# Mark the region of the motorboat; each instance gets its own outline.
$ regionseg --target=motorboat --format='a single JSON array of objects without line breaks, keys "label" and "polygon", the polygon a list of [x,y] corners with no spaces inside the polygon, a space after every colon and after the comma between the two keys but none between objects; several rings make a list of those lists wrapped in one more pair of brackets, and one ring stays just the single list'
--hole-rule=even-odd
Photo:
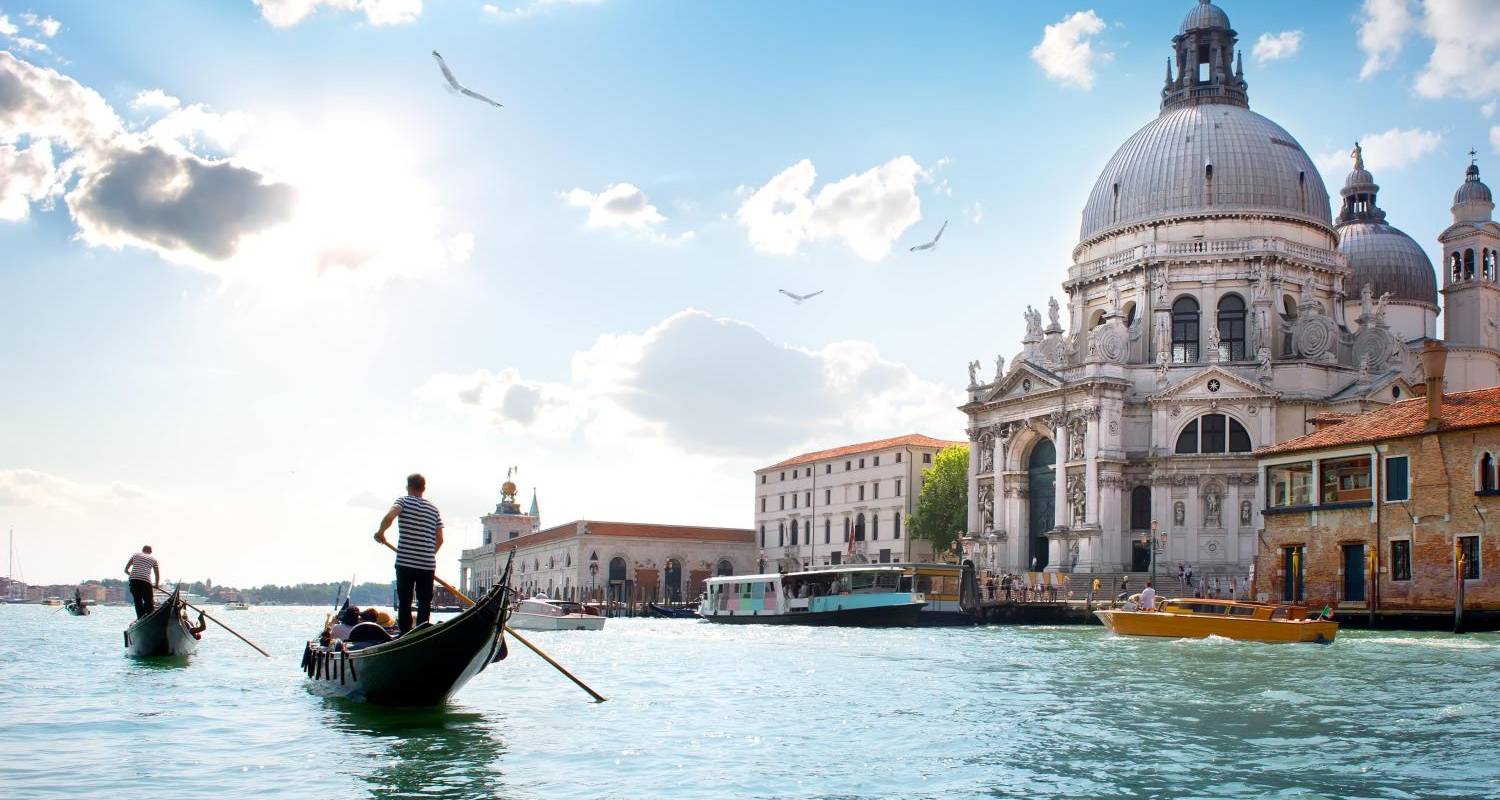
[{"label": "motorboat", "polygon": [[1175,638],[1204,638],[1216,636],[1234,640],[1272,643],[1289,642],[1333,643],[1338,629],[1338,623],[1321,615],[1310,616],[1306,607],[1251,601],[1182,598],[1161,601],[1155,610],[1138,608],[1136,595],[1123,608],[1095,610],[1095,614],[1111,632],[1118,635]]},{"label": "motorboat", "polygon": [[877,626],[916,626],[928,601],[922,593],[910,591],[910,580],[904,567],[883,565],[854,565],[823,568],[792,573],[717,577],[706,580],[707,593],[699,607],[700,616],[715,623]]},{"label": "motorboat", "polygon": [[49,596],[40,601],[41,605],[49,607],[60,607],[64,605],[64,601],[59,597]]},{"label": "motorboat", "polygon": [[243,601],[233,601],[225,603],[225,609],[231,611],[240,611],[249,610],[250,606],[249,604]]},{"label": "motorboat", "polygon": [[581,604],[567,601],[550,600],[543,593],[521,601],[510,615],[508,623],[511,628],[527,630],[599,630],[604,627],[605,618],[596,614]]}]

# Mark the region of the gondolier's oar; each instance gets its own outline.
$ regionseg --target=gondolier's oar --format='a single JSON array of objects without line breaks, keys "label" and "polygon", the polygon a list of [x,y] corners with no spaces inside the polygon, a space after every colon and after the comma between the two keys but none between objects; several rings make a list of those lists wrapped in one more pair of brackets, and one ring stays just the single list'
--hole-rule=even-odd
[{"label": "gondolier's oar", "polygon": [[[202,609],[195,606],[179,597],[179,601],[184,605],[197,611],[203,616],[217,624],[266,657],[271,658],[270,654],[254,643],[230,627],[206,612]],[[173,594],[159,587],[152,587],[158,592],[169,596]]]},{"label": "gondolier's oar", "polygon": [[[505,626],[503,630],[535,653],[594,698],[596,702],[604,702],[608,699],[597,692],[535,645],[517,633],[510,626]],[[475,601],[441,578],[434,575],[434,580],[450,592],[471,606],[475,605]],[[395,553],[397,548],[388,542],[381,542]]]}]

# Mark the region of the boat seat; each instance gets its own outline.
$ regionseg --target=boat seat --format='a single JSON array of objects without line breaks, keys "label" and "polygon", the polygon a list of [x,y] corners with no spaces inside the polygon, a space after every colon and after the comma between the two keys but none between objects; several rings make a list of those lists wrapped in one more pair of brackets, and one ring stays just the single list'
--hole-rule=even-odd
[{"label": "boat seat", "polygon": [[390,633],[377,623],[365,621],[353,626],[348,633],[346,640],[350,645],[366,645],[389,641],[393,638]]}]

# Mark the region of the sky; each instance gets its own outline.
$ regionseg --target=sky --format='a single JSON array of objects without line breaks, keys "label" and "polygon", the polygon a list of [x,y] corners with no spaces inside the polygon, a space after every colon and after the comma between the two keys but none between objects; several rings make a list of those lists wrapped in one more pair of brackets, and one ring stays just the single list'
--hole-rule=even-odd
[{"label": "sky", "polygon": [[[911,432],[960,438],[966,363],[1018,352],[1025,306],[1059,294],[1089,189],[1116,147],[1155,116],[1170,39],[1193,2],[706,3],[659,0],[242,0],[113,3],[0,0],[0,529],[14,532],[19,576],[39,584],[118,575],[130,552],[152,543],[168,577],[242,585],[340,579],[384,580],[391,560],[369,537],[410,472],[422,471],[448,526],[439,572],[451,578],[511,467],[526,503],[536,490],[545,526],[581,518],[749,527],[753,518],[752,470],[802,451]],[[1358,138],[1390,219],[1434,253],[1472,146],[1483,171],[1500,152],[1500,3],[1385,0],[1308,3],[1223,1],[1243,47],[1252,108],[1288,129],[1316,160],[1335,198]],[[447,92],[431,51],[439,50],[460,81],[504,108]],[[938,249],[908,252],[948,222]],[[777,291],[824,293],[797,305]]]}]

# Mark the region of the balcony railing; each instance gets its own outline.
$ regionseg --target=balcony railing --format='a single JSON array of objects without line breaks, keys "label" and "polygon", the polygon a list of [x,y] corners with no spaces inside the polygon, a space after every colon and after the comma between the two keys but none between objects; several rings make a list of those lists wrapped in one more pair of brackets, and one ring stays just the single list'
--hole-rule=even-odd
[{"label": "balcony railing", "polygon": [[1310,246],[1277,237],[1250,237],[1230,239],[1198,240],[1157,243],[1144,243],[1126,250],[1075,265],[1070,271],[1071,280],[1079,280],[1125,269],[1143,262],[1169,260],[1213,259],[1228,256],[1252,257],[1273,255],[1288,256],[1323,267],[1334,268],[1342,266],[1340,258],[1335,251]]}]

